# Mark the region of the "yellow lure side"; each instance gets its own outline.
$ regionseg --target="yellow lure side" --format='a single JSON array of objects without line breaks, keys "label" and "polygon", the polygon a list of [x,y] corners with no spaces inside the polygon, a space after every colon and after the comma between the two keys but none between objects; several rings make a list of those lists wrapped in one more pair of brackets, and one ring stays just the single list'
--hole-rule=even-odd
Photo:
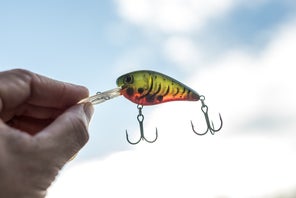
[{"label": "yellow lure side", "polygon": [[125,97],[131,101],[137,104],[144,105],[154,105],[166,102],[173,101],[197,101],[200,99],[200,95],[195,91],[189,87],[178,81],[173,78],[155,71],[145,70],[139,70],[141,71],[136,71],[125,74],[119,77],[116,82],[121,89],[120,93]]}]

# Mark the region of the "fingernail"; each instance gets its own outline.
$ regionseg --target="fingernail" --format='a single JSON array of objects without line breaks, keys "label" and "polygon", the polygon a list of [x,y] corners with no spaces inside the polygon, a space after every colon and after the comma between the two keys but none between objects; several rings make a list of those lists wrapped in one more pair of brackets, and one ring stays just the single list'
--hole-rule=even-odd
[{"label": "fingernail", "polygon": [[84,111],[87,116],[88,120],[89,121],[90,121],[92,116],[94,112],[94,109],[92,104],[88,102],[89,103],[85,103],[84,106]]}]

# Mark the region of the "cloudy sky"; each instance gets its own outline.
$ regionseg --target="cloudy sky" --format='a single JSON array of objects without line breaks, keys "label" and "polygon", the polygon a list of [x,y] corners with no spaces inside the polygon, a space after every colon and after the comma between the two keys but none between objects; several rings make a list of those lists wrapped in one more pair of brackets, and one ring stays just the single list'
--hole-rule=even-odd
[{"label": "cloudy sky", "polygon": [[129,131],[131,138],[138,139],[139,133],[136,105],[122,97],[117,98],[97,106],[90,127],[90,141],[81,151],[77,157],[65,167],[48,193],[48,198],[63,197],[168,197],[239,198],[295,197],[296,191],[296,105],[295,80],[296,22],[296,4],[294,0],[154,0],[72,1],[68,0],[36,1],[0,0],[0,69],[24,68],[56,79],[87,86],[92,94],[116,87],[116,78],[123,73],[141,69],[155,70],[167,74],[188,85],[199,93],[205,95],[211,119],[218,125],[220,112],[224,122],[223,129],[215,135],[197,136],[191,131],[190,119],[198,130],[203,131],[207,128],[200,108],[200,102],[173,102],[155,106],[144,107],[143,111],[145,118],[144,129],[148,138],[153,138],[157,126],[159,133],[159,139],[153,144],[142,142],[135,146],[129,145],[125,139],[125,128]]}]

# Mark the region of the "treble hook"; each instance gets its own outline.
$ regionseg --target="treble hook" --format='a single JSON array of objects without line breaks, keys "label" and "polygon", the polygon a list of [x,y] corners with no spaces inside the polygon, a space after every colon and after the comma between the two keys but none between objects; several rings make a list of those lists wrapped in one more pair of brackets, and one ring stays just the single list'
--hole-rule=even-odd
[{"label": "treble hook", "polygon": [[[200,99],[202,104],[201,109],[204,114],[207,126],[207,130],[203,133],[197,133],[194,128],[194,126],[191,120],[191,123],[192,129],[195,134],[200,135],[205,135],[209,130],[213,136],[215,134],[213,133],[220,131],[223,125],[223,123],[222,118],[220,112],[219,115],[220,121],[221,123],[219,128],[218,129],[214,129],[214,125],[212,121],[210,124],[210,120],[208,114],[208,107],[204,102],[205,98],[202,94],[200,97]],[[212,126],[211,124],[212,122]]]},{"label": "treble hook", "polygon": [[152,140],[147,140],[144,134],[143,124],[144,118],[144,114],[143,116],[142,111],[143,105],[137,105],[138,111],[139,109],[139,115],[138,113],[137,119],[139,123],[140,129],[140,138],[139,140],[135,142],[131,142],[129,139],[127,129],[126,132],[126,138],[129,143],[133,145],[137,144],[142,140],[144,140],[149,143],[153,143],[157,140],[158,136],[158,132],[156,127],[156,137],[155,139],[151,141]]}]

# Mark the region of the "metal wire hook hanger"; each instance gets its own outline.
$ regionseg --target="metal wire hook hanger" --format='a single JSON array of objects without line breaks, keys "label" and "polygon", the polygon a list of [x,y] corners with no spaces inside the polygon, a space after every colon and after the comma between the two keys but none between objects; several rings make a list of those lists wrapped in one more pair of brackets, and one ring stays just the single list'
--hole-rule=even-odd
[{"label": "metal wire hook hanger", "polygon": [[[205,101],[205,96],[201,95],[200,98],[200,100],[202,104],[201,109],[205,117],[206,122],[207,126],[207,130],[203,133],[198,133],[194,128],[194,126],[191,120],[191,123],[192,129],[195,134],[200,135],[204,135],[209,131],[210,131],[212,135],[213,135],[220,130],[221,130],[221,129],[223,125],[223,121],[220,113],[219,112],[220,123],[221,123],[219,128],[218,129],[214,129],[214,125],[212,121],[210,122],[209,116],[208,113],[208,106],[205,104],[204,99]],[[212,126],[211,124],[212,122]]]},{"label": "metal wire hook hanger", "polygon": [[143,105],[139,105],[138,103],[137,107],[139,111],[139,113],[137,117],[138,123],[139,121],[140,131],[140,138],[139,140],[135,142],[131,142],[129,139],[127,129],[126,132],[126,138],[129,143],[133,145],[139,144],[138,143],[142,140],[144,140],[149,143],[153,143],[157,140],[158,136],[158,132],[156,127],[156,136],[154,140],[149,140],[145,137],[144,132],[143,126],[144,116],[142,113]]}]

